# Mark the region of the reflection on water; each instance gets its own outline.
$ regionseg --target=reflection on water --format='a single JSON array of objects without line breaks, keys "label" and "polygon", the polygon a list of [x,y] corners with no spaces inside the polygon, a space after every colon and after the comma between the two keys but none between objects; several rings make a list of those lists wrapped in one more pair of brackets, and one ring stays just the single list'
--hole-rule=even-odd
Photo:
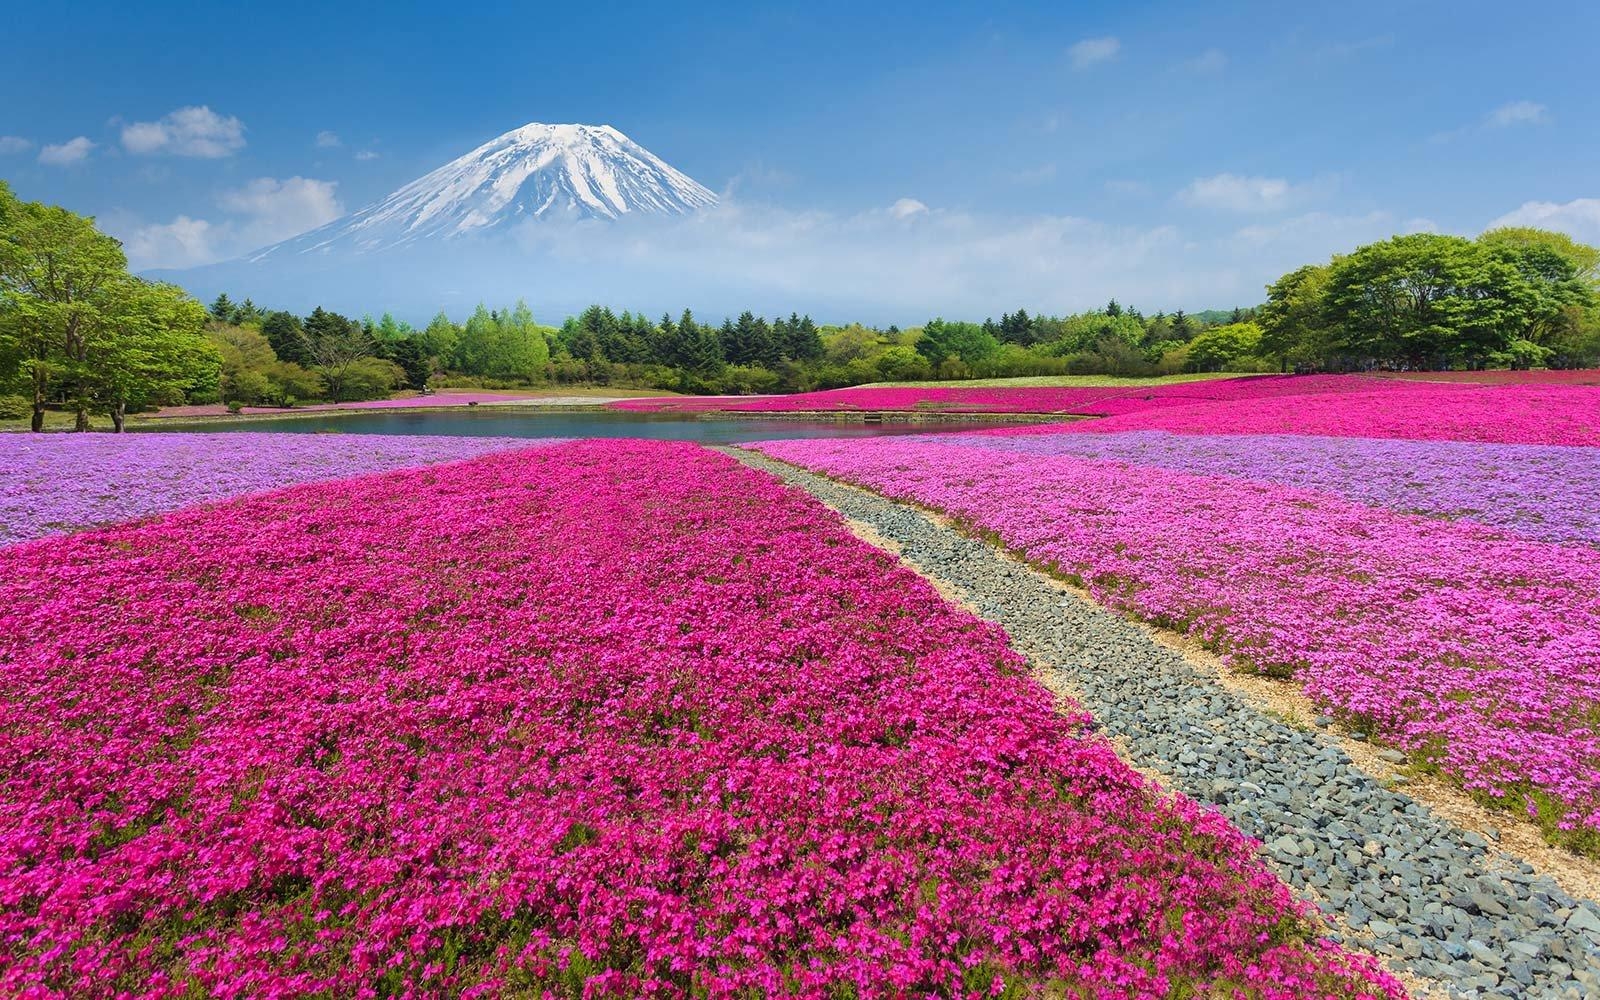
[{"label": "reflection on water", "polygon": [[[866,423],[853,421],[769,419],[705,419],[675,415],[604,410],[560,411],[521,407],[483,407],[401,412],[376,410],[290,417],[207,422],[203,427],[192,425],[182,429],[210,431],[337,432],[363,434],[407,434],[473,436],[606,438],[621,437],[684,440],[715,444],[772,439],[825,437],[861,437],[916,433],[933,433],[1009,426],[999,421],[898,422]],[[160,430],[160,422],[153,421],[139,429]]]}]

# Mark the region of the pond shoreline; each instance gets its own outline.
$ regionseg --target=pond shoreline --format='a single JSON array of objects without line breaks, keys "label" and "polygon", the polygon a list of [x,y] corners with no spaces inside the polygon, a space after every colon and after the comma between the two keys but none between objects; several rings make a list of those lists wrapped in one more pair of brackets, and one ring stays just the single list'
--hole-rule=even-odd
[{"label": "pond shoreline", "polygon": [[[753,420],[851,424],[1044,423],[1099,419],[1091,415],[1058,413],[998,413],[919,411],[743,411],[709,410],[688,412],[658,411],[649,414],[647,419],[688,421]],[[128,421],[129,433],[165,430],[213,429],[220,425],[234,427],[249,423],[314,418],[336,418],[349,415],[441,413],[492,411],[498,413],[526,410],[535,413],[621,413],[602,404],[564,404],[508,403],[473,406],[429,407],[425,406],[332,410],[286,410],[282,412],[165,418],[149,417]]]}]

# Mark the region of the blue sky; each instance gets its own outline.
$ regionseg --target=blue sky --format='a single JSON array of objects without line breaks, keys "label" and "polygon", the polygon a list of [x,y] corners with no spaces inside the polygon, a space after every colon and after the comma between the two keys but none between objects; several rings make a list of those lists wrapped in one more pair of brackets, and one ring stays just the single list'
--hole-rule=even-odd
[{"label": "blue sky", "polygon": [[[1251,299],[1271,272],[1404,229],[1475,233],[1496,219],[1540,220],[1600,241],[1600,117],[1591,76],[1600,5],[1400,2],[1332,5],[1144,3],[862,4],[508,5],[124,4],[81,2],[0,13],[9,51],[0,71],[0,174],[21,194],[96,215],[142,266],[187,265],[238,253],[365,204],[499,133],[529,121],[609,123],[711,188],[788,220],[818,213],[840,226],[871,214],[943,216],[943,237],[1000,242],[1044,226],[1090,226],[1105,243],[1159,242],[1166,250],[1129,256],[1115,293],[1169,307]],[[1016,271],[1036,263],[1023,252],[1006,266]]]}]

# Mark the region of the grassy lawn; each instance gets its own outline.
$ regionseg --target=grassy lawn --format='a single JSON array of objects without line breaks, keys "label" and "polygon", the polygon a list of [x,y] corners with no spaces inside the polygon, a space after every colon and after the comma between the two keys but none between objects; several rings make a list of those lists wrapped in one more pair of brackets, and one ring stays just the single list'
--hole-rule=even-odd
[{"label": "grassy lawn", "polygon": [[[45,431],[71,431],[76,423],[74,413],[47,410],[45,416]],[[30,431],[31,416],[17,419],[0,419],[0,432]],[[112,423],[109,417],[100,415],[91,415],[90,422],[92,430],[112,430]],[[130,416],[129,421],[133,422],[136,418]]]},{"label": "grassy lawn", "polygon": [[1174,375],[1143,377],[1121,377],[1101,375],[1079,375],[1039,376],[943,381],[886,382],[872,383],[859,388],[980,388],[1003,387],[1026,388],[1049,387],[1135,387],[1245,377],[1242,373],[1187,373]]}]

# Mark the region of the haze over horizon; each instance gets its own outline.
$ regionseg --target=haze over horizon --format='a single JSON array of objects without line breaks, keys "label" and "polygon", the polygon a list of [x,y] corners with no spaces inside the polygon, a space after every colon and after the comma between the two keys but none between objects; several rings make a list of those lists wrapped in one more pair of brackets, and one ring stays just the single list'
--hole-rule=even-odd
[{"label": "haze over horizon", "polygon": [[[108,4],[77,4],[71,17],[5,24],[19,44],[0,76],[14,100],[0,117],[0,173],[19,194],[95,215],[141,269],[190,269],[233,259],[357,211],[506,131],[532,121],[609,124],[721,198],[687,222],[620,229],[563,223],[518,234],[537,266],[512,260],[487,288],[505,302],[522,294],[544,315],[597,299],[621,308],[767,309],[909,324],[939,313],[979,317],[1017,306],[1067,312],[1118,297],[1148,310],[1252,304],[1278,273],[1402,231],[1478,232],[1497,223],[1536,224],[1600,242],[1600,118],[1574,75],[1600,25],[1600,12],[1582,7],[1542,21],[1495,5],[1377,4],[1288,14],[1255,2],[1199,11],[1184,5],[1005,5],[976,16],[952,6],[889,5],[867,14],[830,3],[753,11],[727,4],[677,13],[476,8],[472,18],[444,22],[404,10],[373,16],[336,10],[271,18],[170,2],[135,14]],[[360,292],[390,300],[337,303],[347,308],[463,311],[485,290],[427,278],[431,268],[414,261]],[[526,55],[508,52],[504,39],[534,39]]]}]

